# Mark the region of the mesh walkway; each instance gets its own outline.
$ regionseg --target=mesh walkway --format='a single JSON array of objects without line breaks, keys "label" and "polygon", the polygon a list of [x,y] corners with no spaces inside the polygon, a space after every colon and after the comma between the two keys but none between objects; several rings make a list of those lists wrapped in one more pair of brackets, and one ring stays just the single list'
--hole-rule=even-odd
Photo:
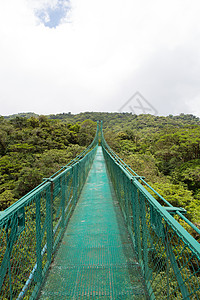
[{"label": "mesh walkway", "polygon": [[146,295],[142,277],[141,278],[139,266],[136,260],[130,239],[127,232],[120,209],[113,193],[107,173],[101,147],[99,147],[86,183],[84,187],[77,205],[73,214],[51,268],[45,284],[39,298],[40,300],[47,299],[149,299]]}]

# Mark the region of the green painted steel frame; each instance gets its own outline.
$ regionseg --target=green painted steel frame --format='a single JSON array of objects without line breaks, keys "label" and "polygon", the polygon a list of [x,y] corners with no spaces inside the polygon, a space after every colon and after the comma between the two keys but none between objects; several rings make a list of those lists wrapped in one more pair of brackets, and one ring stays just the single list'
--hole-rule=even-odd
[{"label": "green painted steel frame", "polygon": [[[49,178],[45,179],[40,185],[6,210],[0,214],[0,245],[1,249],[0,256],[0,299],[35,299],[41,286],[63,233],[76,204],[94,158],[99,140],[99,128],[97,124],[97,131],[94,141],[84,152]],[[107,144],[103,136],[102,125],[101,128],[101,138],[104,155],[112,182],[129,230],[146,283],[150,298],[155,299],[200,299],[200,245],[173,217],[169,212],[175,213],[195,230],[200,233],[199,229],[182,215],[183,209],[175,208],[148,185],[142,176],[138,176],[131,168],[122,161]],[[145,186],[151,189],[169,207],[162,207],[146,189]]]},{"label": "green painted steel frame", "polygon": [[99,125],[97,121],[97,129],[95,138],[89,147],[69,163],[54,174],[50,178],[46,178],[41,184],[18,201],[0,214],[0,245],[1,249],[0,258],[0,299],[36,299],[37,296],[58,245],[61,239],[70,217],[75,207],[82,189],[86,180],[98,146],[99,138]]},{"label": "green painted steel frame", "polygon": [[[143,177],[139,176],[115,154],[105,141],[103,134],[102,125],[101,126],[101,136],[103,151],[107,166],[114,188],[125,218],[143,273],[151,300],[152,299],[200,299],[200,245],[173,217],[167,210],[175,212],[188,224],[199,233],[199,229],[183,216],[180,209],[173,208],[172,205],[157,193],[144,181]],[[163,207],[147,190],[144,185],[151,188],[163,201],[169,208]]]}]

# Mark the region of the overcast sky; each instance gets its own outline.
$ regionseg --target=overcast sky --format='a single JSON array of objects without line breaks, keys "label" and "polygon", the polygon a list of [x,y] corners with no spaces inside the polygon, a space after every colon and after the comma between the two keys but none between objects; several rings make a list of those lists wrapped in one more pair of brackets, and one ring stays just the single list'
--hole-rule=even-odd
[{"label": "overcast sky", "polygon": [[32,112],[43,114],[69,112],[76,113],[86,111],[132,111],[136,113],[149,112],[153,114],[164,115],[184,113],[191,113],[200,117],[200,0],[194,0],[38,0],[0,0],[0,115],[6,115],[21,112]]}]

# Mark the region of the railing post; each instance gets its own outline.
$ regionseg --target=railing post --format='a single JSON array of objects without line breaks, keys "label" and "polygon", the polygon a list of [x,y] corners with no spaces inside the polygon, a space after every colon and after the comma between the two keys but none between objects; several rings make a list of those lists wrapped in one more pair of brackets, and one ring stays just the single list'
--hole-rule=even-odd
[{"label": "railing post", "polygon": [[134,197],[133,202],[134,200],[134,207],[135,205],[133,212],[134,224],[135,228],[135,249],[138,256],[138,260],[141,265],[142,261],[141,245],[140,230],[140,212],[139,201],[138,192],[137,188],[133,185],[134,189]]},{"label": "railing post", "polygon": [[42,266],[41,243],[41,196],[40,196],[36,198],[36,250],[37,264],[36,281],[39,282],[41,281],[42,275]]},{"label": "railing post", "polygon": [[167,225],[166,224],[165,235],[164,243],[166,250],[167,258],[170,260],[171,264],[173,270],[179,286],[181,292],[183,297],[183,299],[190,299],[190,293],[189,293],[181,274],[180,267],[179,267],[174,253],[171,244],[171,242],[168,236],[170,234],[168,233],[169,229]]},{"label": "railing post", "polygon": [[148,245],[147,238],[148,240],[147,233],[148,235],[146,221],[147,220],[146,215],[146,210],[145,199],[143,195],[141,193],[140,200],[140,207],[141,219],[142,231],[141,229],[142,234],[143,258],[144,266],[144,270],[145,278],[148,279],[149,275],[148,258]]},{"label": "railing post", "polygon": [[79,177],[78,179],[79,173],[78,175],[79,171],[78,169],[79,167],[79,162],[77,162],[74,166],[74,187],[73,185],[74,190],[73,194],[74,198],[74,201],[76,205],[79,194]]},{"label": "railing post", "polygon": [[103,138],[103,121],[101,119],[101,127],[100,131],[101,131],[100,135],[101,139],[101,144],[103,147],[103,142],[102,144]]},{"label": "railing post", "polygon": [[[10,300],[11,300],[13,299],[12,294],[13,294],[12,291],[12,281],[11,266],[11,262],[10,264],[11,260],[11,251],[13,250],[9,249],[8,254],[9,252],[8,257],[8,270],[9,278],[10,294]],[[7,243],[10,247],[10,245],[8,237],[8,229],[6,229],[6,235]]]},{"label": "railing post", "polygon": [[77,179],[76,168],[76,164],[72,166],[73,170],[73,201],[74,205],[76,204],[77,190]]},{"label": "railing post", "polygon": [[46,206],[47,216],[47,259],[50,265],[52,256],[53,248],[53,200],[54,184],[52,180],[49,180],[51,183],[50,187],[47,192]]},{"label": "railing post", "polygon": [[131,179],[130,188],[130,195],[131,203],[132,215],[132,219],[133,225],[132,223],[133,229],[133,231],[131,228],[131,233],[132,239],[136,252],[138,252],[137,249],[138,245],[137,247],[137,240],[136,236],[137,238],[136,227],[137,229],[136,224],[136,202],[135,197],[134,186],[132,185],[132,181]]},{"label": "railing post", "polygon": [[62,177],[61,186],[62,193],[61,200],[61,204],[62,214],[61,225],[63,229],[65,225],[65,204],[66,198],[65,200],[66,196],[66,173],[63,179]]},{"label": "railing post", "polygon": [[[5,255],[1,264],[0,271],[1,276],[0,279],[0,289],[2,287],[6,273],[8,270],[9,284],[10,296],[10,300],[14,299],[13,298],[12,293],[12,280],[11,261],[11,255],[16,237],[17,235],[17,216],[15,213],[10,221],[10,225],[9,222],[8,222],[6,226],[6,237],[7,247]],[[9,232],[9,228],[10,230],[10,235]]]},{"label": "railing post", "polygon": [[127,226],[129,226],[130,219],[129,216],[129,189],[128,182],[128,178],[126,178],[124,177],[123,183],[124,187],[124,191],[125,205],[125,213]]}]

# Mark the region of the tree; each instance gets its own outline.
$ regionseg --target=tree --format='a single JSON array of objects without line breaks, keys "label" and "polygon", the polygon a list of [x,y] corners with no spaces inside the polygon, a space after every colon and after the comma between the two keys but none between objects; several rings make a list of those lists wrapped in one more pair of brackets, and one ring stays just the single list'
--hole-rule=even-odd
[{"label": "tree", "polygon": [[15,194],[17,198],[20,198],[33,189],[42,182],[42,174],[40,169],[34,168],[24,167],[21,171],[19,175],[18,180],[16,183],[15,190]]},{"label": "tree", "polygon": [[5,190],[4,192],[0,194],[0,211],[3,211],[4,210],[15,202],[16,200],[12,191],[10,190]]},{"label": "tree", "polygon": [[80,129],[78,137],[78,141],[81,146],[85,146],[90,144],[92,141],[95,135],[96,131],[96,123],[90,120],[84,120],[80,125]]},{"label": "tree", "polygon": [[173,177],[174,182],[183,182],[187,185],[188,189],[193,191],[195,194],[200,188],[200,159],[196,159],[182,164],[174,170]]}]

